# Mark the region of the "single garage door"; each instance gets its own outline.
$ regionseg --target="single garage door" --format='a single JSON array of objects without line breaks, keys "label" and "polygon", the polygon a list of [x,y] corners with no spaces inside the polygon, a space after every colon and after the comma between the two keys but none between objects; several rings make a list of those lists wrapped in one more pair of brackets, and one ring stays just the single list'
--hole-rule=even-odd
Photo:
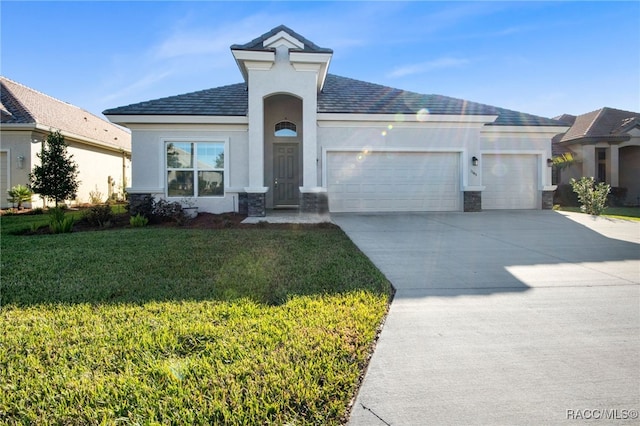
[{"label": "single garage door", "polygon": [[0,196],[2,197],[0,200],[0,207],[2,208],[9,207],[10,205],[7,199],[7,192],[9,189],[8,158],[7,152],[0,152]]},{"label": "single garage door", "polygon": [[335,212],[453,211],[460,210],[461,199],[460,186],[459,153],[386,152],[359,153],[355,152],[328,152],[327,157],[327,183],[330,211]]},{"label": "single garage door", "polygon": [[535,209],[539,208],[538,195],[538,161],[536,155],[513,154],[488,155],[484,154],[482,158],[482,174],[483,184],[486,188],[482,193],[482,210],[503,209]]}]

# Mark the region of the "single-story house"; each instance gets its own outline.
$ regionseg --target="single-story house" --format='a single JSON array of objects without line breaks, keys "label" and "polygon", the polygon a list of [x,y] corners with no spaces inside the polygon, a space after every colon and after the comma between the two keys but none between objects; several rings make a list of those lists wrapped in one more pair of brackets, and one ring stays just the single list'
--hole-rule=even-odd
[{"label": "single-story house", "polygon": [[[10,207],[7,197],[7,191],[18,184],[26,186],[29,182],[29,175],[34,165],[40,164],[36,154],[41,151],[42,144],[50,133],[59,130],[68,145],[68,153],[72,155],[78,166],[80,183],[76,199],[71,201],[77,203],[90,202],[90,192],[99,192],[106,198],[114,193],[122,193],[130,181],[131,167],[131,136],[128,131],[73,105],[59,100],[0,75],[0,207]],[[34,197],[34,203],[38,200]]]},{"label": "single-story house", "polygon": [[640,199],[640,113],[605,107],[579,116],[563,115],[556,119],[571,126],[566,132],[558,135],[553,140],[554,155],[570,153],[573,160],[567,167],[560,170],[557,180],[558,184],[568,184],[572,178],[578,179],[583,176],[593,177],[599,182],[607,183],[625,198],[622,202],[636,205]]},{"label": "single-story house", "polygon": [[230,46],[244,82],[110,109],[103,112],[111,121],[132,129],[132,185],[129,191],[132,200],[150,195],[176,202],[187,198],[205,212],[247,211],[250,216],[263,216],[266,209],[291,208],[306,212],[471,211],[486,209],[551,209],[554,187],[551,183],[551,138],[569,127],[551,119],[439,95],[423,95],[328,73],[333,51],[317,45],[285,26],[279,26],[250,42]]}]

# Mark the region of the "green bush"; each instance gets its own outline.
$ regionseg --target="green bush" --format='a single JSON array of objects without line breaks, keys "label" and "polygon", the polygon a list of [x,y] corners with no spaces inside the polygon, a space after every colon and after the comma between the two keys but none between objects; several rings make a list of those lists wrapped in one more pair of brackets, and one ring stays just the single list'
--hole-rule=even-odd
[{"label": "green bush", "polygon": [[31,202],[32,197],[33,193],[29,188],[23,185],[16,185],[9,190],[8,193],[9,196],[8,201],[17,206],[18,209],[22,209],[23,202]]},{"label": "green bush", "polygon": [[86,210],[84,217],[91,225],[102,227],[109,227],[114,218],[114,215],[111,206],[108,204],[101,204],[99,205],[95,205]]},{"label": "green bush", "polygon": [[67,233],[71,232],[74,222],[74,217],[65,214],[65,209],[61,207],[56,207],[48,210],[49,220],[49,224],[50,228],[53,233]]},{"label": "green bush", "polygon": [[72,230],[74,222],[74,218],[69,215],[65,215],[64,209],[57,207],[49,210],[49,225],[51,232],[55,234],[62,233],[70,233]]},{"label": "green bush", "polygon": [[570,182],[574,191],[577,195],[578,199],[581,204],[580,208],[585,213],[593,215],[600,215],[606,208],[607,197],[610,191],[610,187],[608,184],[601,182],[596,184],[593,177],[583,177],[577,181],[572,178]]},{"label": "green bush", "polygon": [[133,227],[143,227],[147,225],[149,221],[148,218],[145,217],[139,213],[137,215],[133,216],[130,217],[130,225]]}]

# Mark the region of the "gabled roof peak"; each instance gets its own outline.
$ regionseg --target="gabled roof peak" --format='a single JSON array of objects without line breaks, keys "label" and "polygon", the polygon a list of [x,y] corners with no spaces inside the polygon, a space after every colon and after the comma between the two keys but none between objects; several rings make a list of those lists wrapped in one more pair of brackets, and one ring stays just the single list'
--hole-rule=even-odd
[{"label": "gabled roof peak", "polygon": [[235,44],[231,46],[231,50],[269,51],[274,49],[273,44],[277,41],[283,39],[291,50],[313,53],[333,53],[333,49],[324,48],[320,47],[285,25],[279,25],[255,39],[245,44]]}]

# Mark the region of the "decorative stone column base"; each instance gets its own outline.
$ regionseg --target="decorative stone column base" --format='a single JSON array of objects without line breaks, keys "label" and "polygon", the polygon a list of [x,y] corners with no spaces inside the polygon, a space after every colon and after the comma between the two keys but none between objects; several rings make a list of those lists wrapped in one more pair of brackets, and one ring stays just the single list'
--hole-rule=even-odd
[{"label": "decorative stone column base", "polygon": [[248,194],[243,192],[239,193],[238,194],[238,213],[242,215],[248,215]]},{"label": "decorative stone column base", "polygon": [[541,200],[542,198],[541,208],[544,210],[550,210],[553,208],[554,194],[555,191],[541,191]]},{"label": "decorative stone column base", "polygon": [[249,217],[266,217],[266,198],[265,193],[247,193],[247,213]]},{"label": "decorative stone column base", "polygon": [[464,196],[463,199],[464,207],[463,205],[464,212],[478,212],[482,211],[481,204],[481,191],[463,191]]},{"label": "decorative stone column base", "polygon": [[148,217],[152,214],[153,206],[153,198],[152,194],[148,193],[129,193],[129,212],[131,216],[136,216],[134,215],[140,214],[143,216]]},{"label": "decorative stone column base", "polygon": [[308,213],[323,214],[328,212],[328,196],[326,192],[300,192],[300,209],[302,213]]}]

